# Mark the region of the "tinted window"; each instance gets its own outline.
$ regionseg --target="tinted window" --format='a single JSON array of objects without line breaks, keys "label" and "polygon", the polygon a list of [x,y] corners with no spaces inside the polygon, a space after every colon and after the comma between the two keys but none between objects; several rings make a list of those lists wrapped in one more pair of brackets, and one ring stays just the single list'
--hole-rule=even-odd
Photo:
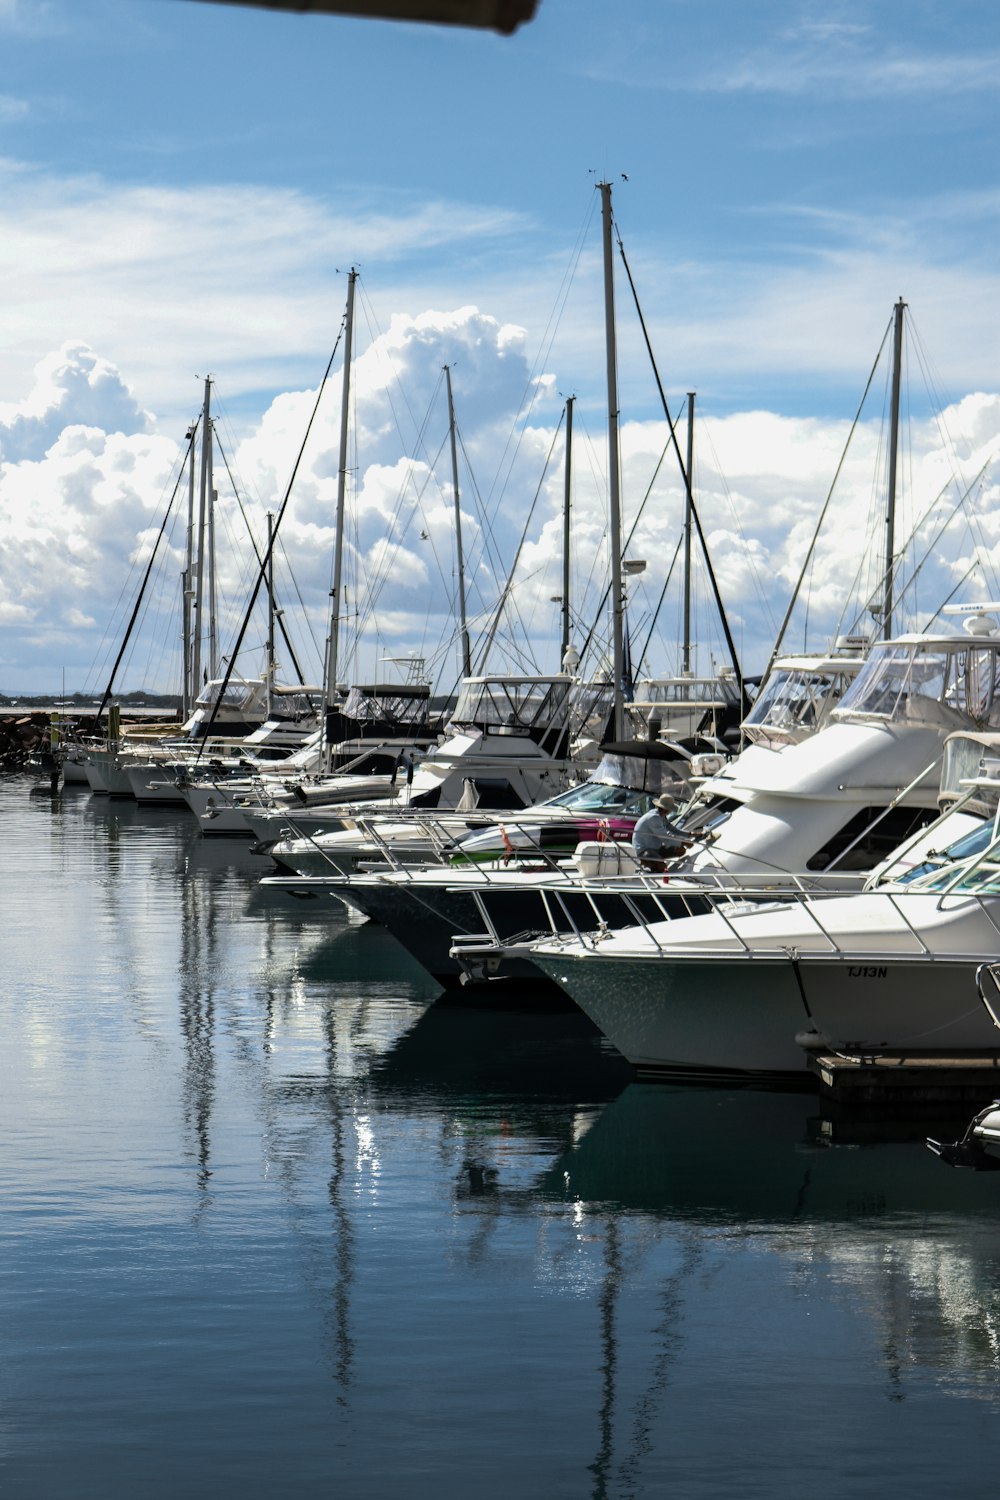
[{"label": "tinted window", "polygon": [[867,870],[887,856],[905,839],[936,817],[932,810],[897,807],[888,811],[877,807],[867,807],[860,810],[806,862],[807,870],[825,870],[836,862],[836,868],[845,871]]}]

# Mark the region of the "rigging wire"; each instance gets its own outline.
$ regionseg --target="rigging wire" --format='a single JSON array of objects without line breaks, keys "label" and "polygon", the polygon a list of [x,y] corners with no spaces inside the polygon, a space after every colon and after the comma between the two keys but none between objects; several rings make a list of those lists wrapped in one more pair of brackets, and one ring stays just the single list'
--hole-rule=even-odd
[{"label": "rigging wire", "polygon": [[318,389],[316,399],[278,512],[244,618],[244,621],[234,646],[220,690],[212,704],[210,714],[205,726],[206,737],[202,739],[196,758],[200,760],[207,742],[207,733],[214,721],[232,675],[237,657],[250,622],[252,611],[265,578],[274,548],[275,539],[289,502],[294,485],[336,355],[345,332],[346,313]]},{"label": "rigging wire", "polygon": [[[230,480],[239,511],[243,519],[258,567],[262,566],[263,557],[255,537],[225,450],[216,434],[216,445],[222,457],[226,472]],[[273,598],[272,602],[276,621],[300,684],[306,681],[283,619],[283,612],[278,606],[277,598]]]},{"label": "rigging wire", "polygon": [[565,413],[565,408],[561,414],[552,438],[545,462],[507,579],[494,612],[493,623],[490,628],[480,658],[480,672],[484,671],[486,662],[507,601],[511,594],[515,573],[540,494],[542,490],[555,447],[562,429]]},{"label": "rigging wire", "polygon": [[892,320],[889,321],[849,431],[847,439],[824,502],[797,582],[788,605],[763,675],[764,678],[769,673],[780,650],[781,644],[807,573],[811,566],[822,528],[853,439],[892,326]]},{"label": "rigging wire", "polygon": [[705,563],[741,697],[747,702],[742,670],[709,554],[699,512],[692,493],[690,481],[676,438],[676,421],[671,418],[644,317],[638,299],[637,292],[625,252],[622,238],[615,220],[619,252],[625,269],[643,336],[679,466],[684,479],[692,517],[697,531]]},{"label": "rigging wire", "polygon": [[184,465],[182,462],[178,475],[167,509],[160,527],[145,571],[141,588],[128,626],[95,717],[95,730],[99,725],[105,708],[113,690],[115,676],[125,654],[133,627],[138,616],[147,584],[153,568],[160,542],[165,534],[172,509],[184,475]]},{"label": "rigging wire", "polygon": [[[515,423],[523,415],[523,419],[496,503],[498,509],[506,489],[533,410],[540,396],[539,371],[548,360],[568,303],[569,294],[575,279],[596,212],[597,198],[590,194],[587,209],[568,259],[549,317],[526,381]],[[497,475],[501,475],[513,440],[513,426],[497,467]],[[496,484],[496,479],[487,498],[492,503]]]}]

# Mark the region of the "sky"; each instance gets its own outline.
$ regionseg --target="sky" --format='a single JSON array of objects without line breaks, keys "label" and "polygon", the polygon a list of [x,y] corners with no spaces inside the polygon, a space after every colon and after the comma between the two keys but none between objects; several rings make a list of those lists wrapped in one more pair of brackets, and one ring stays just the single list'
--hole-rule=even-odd
[{"label": "sky", "polygon": [[[275,585],[304,678],[321,673],[331,585],[347,271],[359,270],[350,428],[343,677],[396,675],[416,656],[443,690],[457,677],[455,527],[443,366],[453,374],[470,630],[479,652],[510,574],[488,661],[493,669],[559,669],[565,398],[573,396],[571,587],[575,643],[596,667],[605,639],[608,514],[605,338],[598,182],[611,182],[616,226],[657,367],[654,374],[617,244],[615,257],[625,552],[646,566],[627,586],[633,665],[653,673],[677,671],[682,487],[656,380],[674,417],[695,391],[695,499],[742,669],[758,672],[767,660],[828,494],[833,496],[785,645],[823,649],[838,631],[877,628],[867,604],[882,567],[887,365],[883,358],[861,402],[898,298],[907,303],[897,541],[913,534],[900,627],[925,625],[942,601],[999,598],[996,452],[1000,445],[997,117],[1000,11],[964,0],[760,0],[545,0],[515,35],[339,17],[291,15],[191,0],[0,0],[0,692],[103,689],[166,512],[206,375],[213,379],[222,652],[232,649],[252,587],[268,514],[283,506]],[[152,561],[150,584],[116,686],[172,690],[180,683],[180,611],[186,496],[182,482]],[[728,653],[695,546],[695,669],[723,665]],[[241,671],[261,671],[265,625],[258,611],[244,637]]]}]

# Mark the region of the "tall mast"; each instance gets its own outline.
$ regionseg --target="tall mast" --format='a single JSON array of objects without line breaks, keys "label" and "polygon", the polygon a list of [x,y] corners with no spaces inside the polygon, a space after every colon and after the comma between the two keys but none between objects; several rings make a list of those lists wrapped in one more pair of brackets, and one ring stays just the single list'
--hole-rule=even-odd
[{"label": "tall mast", "polygon": [[566,404],[566,437],[563,522],[562,635],[560,662],[561,669],[565,671],[570,644],[571,623],[570,572],[571,490],[572,435],[574,397],[568,397]]},{"label": "tall mast", "polygon": [[691,562],[693,482],[693,433],[695,393],[688,392],[687,451],[685,478],[684,566],[682,672],[689,673],[691,669]]},{"label": "tall mast", "polygon": [[193,650],[194,617],[195,509],[195,475],[196,447],[195,440],[197,423],[188,428],[188,505],[185,566],[183,577],[182,610],[183,678],[182,716],[185,721],[193,710],[194,691]]},{"label": "tall mast", "polygon": [[275,609],[273,559],[274,541],[274,516],[272,512],[267,512],[267,551],[266,555],[268,600],[268,629],[266,653],[266,717],[271,718],[274,695],[273,691],[276,665],[275,656]]},{"label": "tall mast", "polygon": [[218,640],[217,605],[216,532],[216,509],[218,493],[214,485],[212,439],[210,434],[208,441],[210,470],[209,476],[208,544],[209,606],[209,680],[218,680],[220,674]]},{"label": "tall mast", "polygon": [[611,560],[613,708],[613,736],[617,741],[623,737],[624,714],[622,701],[624,664],[623,635],[623,602],[621,550],[619,420],[613,267],[611,184],[603,181],[599,186],[602,202],[606,346],[608,409],[610,542]]},{"label": "tall mast", "polygon": [[197,537],[197,560],[194,604],[193,657],[192,671],[193,683],[193,694],[196,699],[201,690],[202,668],[201,654],[207,521],[208,493],[212,463],[211,456],[211,428],[210,405],[211,377],[206,377],[204,384],[200,480]]},{"label": "tall mast", "polygon": [[[325,707],[328,715],[336,700],[338,686],[340,610],[349,426],[350,378],[351,374],[356,270],[352,268],[349,274],[345,320],[340,439],[333,581],[331,592],[331,614],[325,677]],[[326,750],[327,768],[331,760],[331,746],[327,739]]]},{"label": "tall mast", "polygon": [[455,415],[452,390],[450,366],[444,365],[444,372],[446,377],[455,518],[458,584],[459,618],[462,652],[462,677],[471,677],[471,657],[466,612],[465,582],[457,456]]},{"label": "tall mast", "polygon": [[895,306],[889,463],[885,532],[886,538],[883,601],[883,638],[889,640],[892,634],[895,511],[896,497],[901,372],[904,311],[906,305],[901,297]]}]

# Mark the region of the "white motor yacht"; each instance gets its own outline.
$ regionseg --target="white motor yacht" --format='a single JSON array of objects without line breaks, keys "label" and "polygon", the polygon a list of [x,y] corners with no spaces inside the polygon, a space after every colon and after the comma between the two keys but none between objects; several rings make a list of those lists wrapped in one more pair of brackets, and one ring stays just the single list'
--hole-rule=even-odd
[{"label": "white motor yacht", "polygon": [[531,961],[562,986],[641,1073],[802,1074],[808,1070],[808,1052],[821,1047],[852,1055],[888,1050],[914,1056],[952,1052],[997,1054],[1000,1042],[991,1016],[975,996],[975,976],[1000,950],[1000,760],[989,755],[924,843],[920,859],[911,845],[898,874],[883,869],[858,893],[840,896],[802,892],[765,904],[724,894],[708,896],[710,910],[704,915],[551,938],[530,948]]},{"label": "white motor yacht", "polygon": [[569,752],[571,677],[507,674],[465,678],[440,744],[421,753],[406,754],[396,771],[367,777],[362,782],[348,774],[291,780],[278,778],[270,787],[254,785],[227,804],[224,785],[207,788],[204,809],[191,797],[188,801],[206,832],[241,831],[268,843],[278,838],[291,817],[300,833],[311,836],[325,828],[341,826],[345,809],[357,803],[391,816],[411,808],[455,808],[461,800],[495,808],[522,808],[563,790],[579,771]]},{"label": "white motor yacht", "polygon": [[676,865],[676,875],[725,872],[758,875],[780,870],[817,875],[833,889],[845,871],[869,870],[919,827],[936,817],[943,745],[948,735],[962,728],[1000,729],[1000,637],[981,610],[969,617],[966,634],[906,635],[874,646],[822,729],[803,738],[775,737],[774,704],[766,684],[747,722],[751,745],[704,783],[677,823],[692,838],[692,852]]},{"label": "white motor yacht", "polygon": [[[936,819],[944,740],[961,725],[969,731],[1000,718],[992,692],[1000,674],[1000,636],[906,636],[873,648],[863,666],[852,660],[810,671],[808,684],[794,674],[795,702],[807,686],[814,706],[821,685],[838,694],[846,677],[857,674],[824,727],[807,737],[751,745],[738,758],[702,780],[693,800],[673,821],[690,842],[690,852],[671,862],[669,886],[657,892],[658,907],[671,917],[706,911],[712,891],[753,886],[754,897],[789,890],[853,890],[900,845]],[[515,955],[498,951],[518,934],[587,925],[588,903],[599,898],[599,912],[590,918],[613,929],[650,915],[648,883],[639,873],[607,868],[598,854],[599,871],[584,876],[577,866],[555,869],[552,861],[535,862],[515,878],[509,868],[476,879],[459,869],[336,877],[336,895],[386,925],[442,982],[455,982],[461,971],[507,976],[537,974],[524,941]],[[452,952],[448,934],[463,937],[461,962]],[[479,935],[481,949],[467,941]]]}]

